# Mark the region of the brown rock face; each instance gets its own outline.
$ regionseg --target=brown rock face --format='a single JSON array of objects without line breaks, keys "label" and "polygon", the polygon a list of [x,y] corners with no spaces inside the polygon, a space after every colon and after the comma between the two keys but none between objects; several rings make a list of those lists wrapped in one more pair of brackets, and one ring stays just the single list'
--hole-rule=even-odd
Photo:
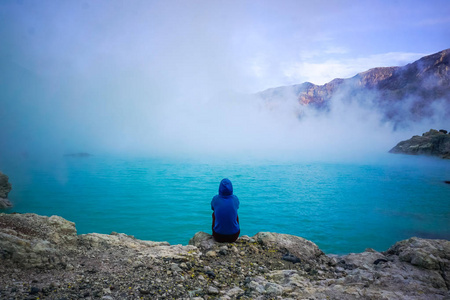
[{"label": "brown rock face", "polygon": [[345,79],[336,79],[323,85],[317,85],[310,83],[274,88],[263,91],[257,94],[264,100],[270,102],[289,97],[295,98],[302,105],[327,110],[332,101],[337,98],[347,101],[355,101],[365,104],[382,112],[386,120],[390,121],[397,125],[401,125],[408,122],[421,120],[430,117],[435,113],[433,105],[439,102],[444,108],[443,113],[450,118],[450,48],[422,58],[410,64],[400,67],[385,67],[375,68],[358,74],[351,78]]}]

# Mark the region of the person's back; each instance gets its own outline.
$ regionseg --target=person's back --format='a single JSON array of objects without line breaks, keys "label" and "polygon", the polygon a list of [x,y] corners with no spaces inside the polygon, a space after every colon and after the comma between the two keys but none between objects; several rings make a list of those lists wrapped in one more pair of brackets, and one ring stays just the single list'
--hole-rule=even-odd
[{"label": "person's back", "polygon": [[213,215],[213,223],[212,225],[213,235],[216,241],[221,242],[234,242],[238,237],[240,233],[240,229],[238,215],[237,211],[239,207],[239,200],[233,193],[233,189],[231,181],[226,178],[221,181],[219,188],[219,194],[213,197],[211,203],[211,207],[214,212]]}]

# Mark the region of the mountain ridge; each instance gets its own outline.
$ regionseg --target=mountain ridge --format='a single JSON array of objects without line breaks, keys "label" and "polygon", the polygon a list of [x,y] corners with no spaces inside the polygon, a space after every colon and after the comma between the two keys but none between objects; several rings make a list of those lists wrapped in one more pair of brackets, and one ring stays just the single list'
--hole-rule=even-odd
[{"label": "mountain ridge", "polygon": [[384,67],[377,67],[361,72],[350,78],[337,78],[320,86],[309,82],[294,85],[271,88],[256,94],[266,101],[276,101],[282,98],[294,97],[301,106],[309,106],[321,110],[328,110],[334,98],[338,96],[346,101],[358,101],[381,111],[384,115],[384,119],[399,124],[409,121],[419,121],[425,118],[430,118],[433,114],[433,103],[440,101],[444,102],[444,114],[450,117],[450,48],[421,58],[404,66]]}]

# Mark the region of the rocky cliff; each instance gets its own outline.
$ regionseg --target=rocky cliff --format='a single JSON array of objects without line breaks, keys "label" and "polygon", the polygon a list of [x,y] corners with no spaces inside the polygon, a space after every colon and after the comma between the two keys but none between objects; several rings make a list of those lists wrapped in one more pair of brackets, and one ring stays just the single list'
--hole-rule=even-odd
[{"label": "rocky cliff", "polygon": [[397,153],[415,155],[426,155],[437,156],[446,159],[450,159],[450,134],[447,134],[447,130],[441,130],[439,131],[432,129],[430,131],[422,134],[422,136],[413,136],[411,139],[399,142],[396,146],[389,151],[391,153]]},{"label": "rocky cliff", "polygon": [[400,67],[385,67],[375,68],[358,74],[351,78],[343,79],[336,79],[323,85],[317,85],[310,83],[274,88],[259,93],[257,94],[267,101],[277,101],[281,98],[295,97],[300,105],[327,110],[334,99],[339,99],[343,101],[356,101],[379,111],[383,114],[385,119],[399,125],[407,122],[420,120],[431,117],[435,112],[435,105],[441,105],[444,109],[441,113],[450,118],[450,48],[439,52],[422,58],[410,64]]},{"label": "rocky cliff", "polygon": [[326,255],[312,242],[296,236],[265,232],[259,233],[252,237],[242,236],[234,244],[216,243],[209,234],[202,232],[196,233],[187,246],[139,240],[124,234],[94,234],[77,235],[75,224],[57,216],[47,217],[31,214],[0,214],[0,299],[71,299],[75,298],[98,299],[308,299],[448,299],[450,295],[450,241],[413,238],[399,242],[383,253],[368,248],[365,252],[340,256]]},{"label": "rocky cliff", "polygon": [[8,195],[12,188],[11,183],[10,185],[8,176],[0,172],[0,209],[4,209],[12,207],[12,203],[7,199]]}]

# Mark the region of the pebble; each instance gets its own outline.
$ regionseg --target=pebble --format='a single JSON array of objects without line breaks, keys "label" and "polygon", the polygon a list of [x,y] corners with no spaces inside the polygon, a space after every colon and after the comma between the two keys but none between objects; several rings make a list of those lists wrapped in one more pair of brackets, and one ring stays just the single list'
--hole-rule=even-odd
[{"label": "pebble", "polygon": [[206,271],[205,274],[209,276],[211,278],[215,278],[216,276],[214,272],[212,271]]},{"label": "pebble", "polygon": [[204,270],[205,272],[210,271],[212,271],[212,268],[209,266],[204,266]]},{"label": "pebble", "polygon": [[248,287],[252,290],[254,290],[259,293],[264,293],[265,291],[265,289],[263,285],[261,285],[254,281],[251,281],[248,285]]},{"label": "pebble", "polygon": [[192,298],[199,296],[197,295],[203,292],[203,290],[201,289],[197,289],[189,291],[188,292],[189,296]]},{"label": "pebble", "polygon": [[230,297],[233,297],[238,295],[244,293],[244,290],[240,289],[242,288],[236,287],[234,288],[233,288],[228,291],[227,291],[226,295]]},{"label": "pebble", "polygon": [[150,293],[150,291],[146,290],[141,290],[143,289],[139,290],[139,293],[142,295],[149,295]]},{"label": "pebble", "polygon": [[171,270],[174,272],[182,272],[182,270],[178,264],[174,263],[172,263],[171,266]]},{"label": "pebble", "polygon": [[252,244],[249,248],[251,252],[258,254],[259,252],[258,248],[253,245]]},{"label": "pebble", "polygon": [[186,263],[184,262],[183,262],[180,264],[180,268],[184,269],[188,269],[188,267]]},{"label": "pebble", "polygon": [[215,251],[211,250],[207,252],[206,255],[206,256],[211,257],[216,257],[217,255],[217,253]]},{"label": "pebble", "polygon": [[215,295],[219,294],[219,290],[216,288],[212,286],[209,286],[207,289],[207,293],[211,295]]}]

